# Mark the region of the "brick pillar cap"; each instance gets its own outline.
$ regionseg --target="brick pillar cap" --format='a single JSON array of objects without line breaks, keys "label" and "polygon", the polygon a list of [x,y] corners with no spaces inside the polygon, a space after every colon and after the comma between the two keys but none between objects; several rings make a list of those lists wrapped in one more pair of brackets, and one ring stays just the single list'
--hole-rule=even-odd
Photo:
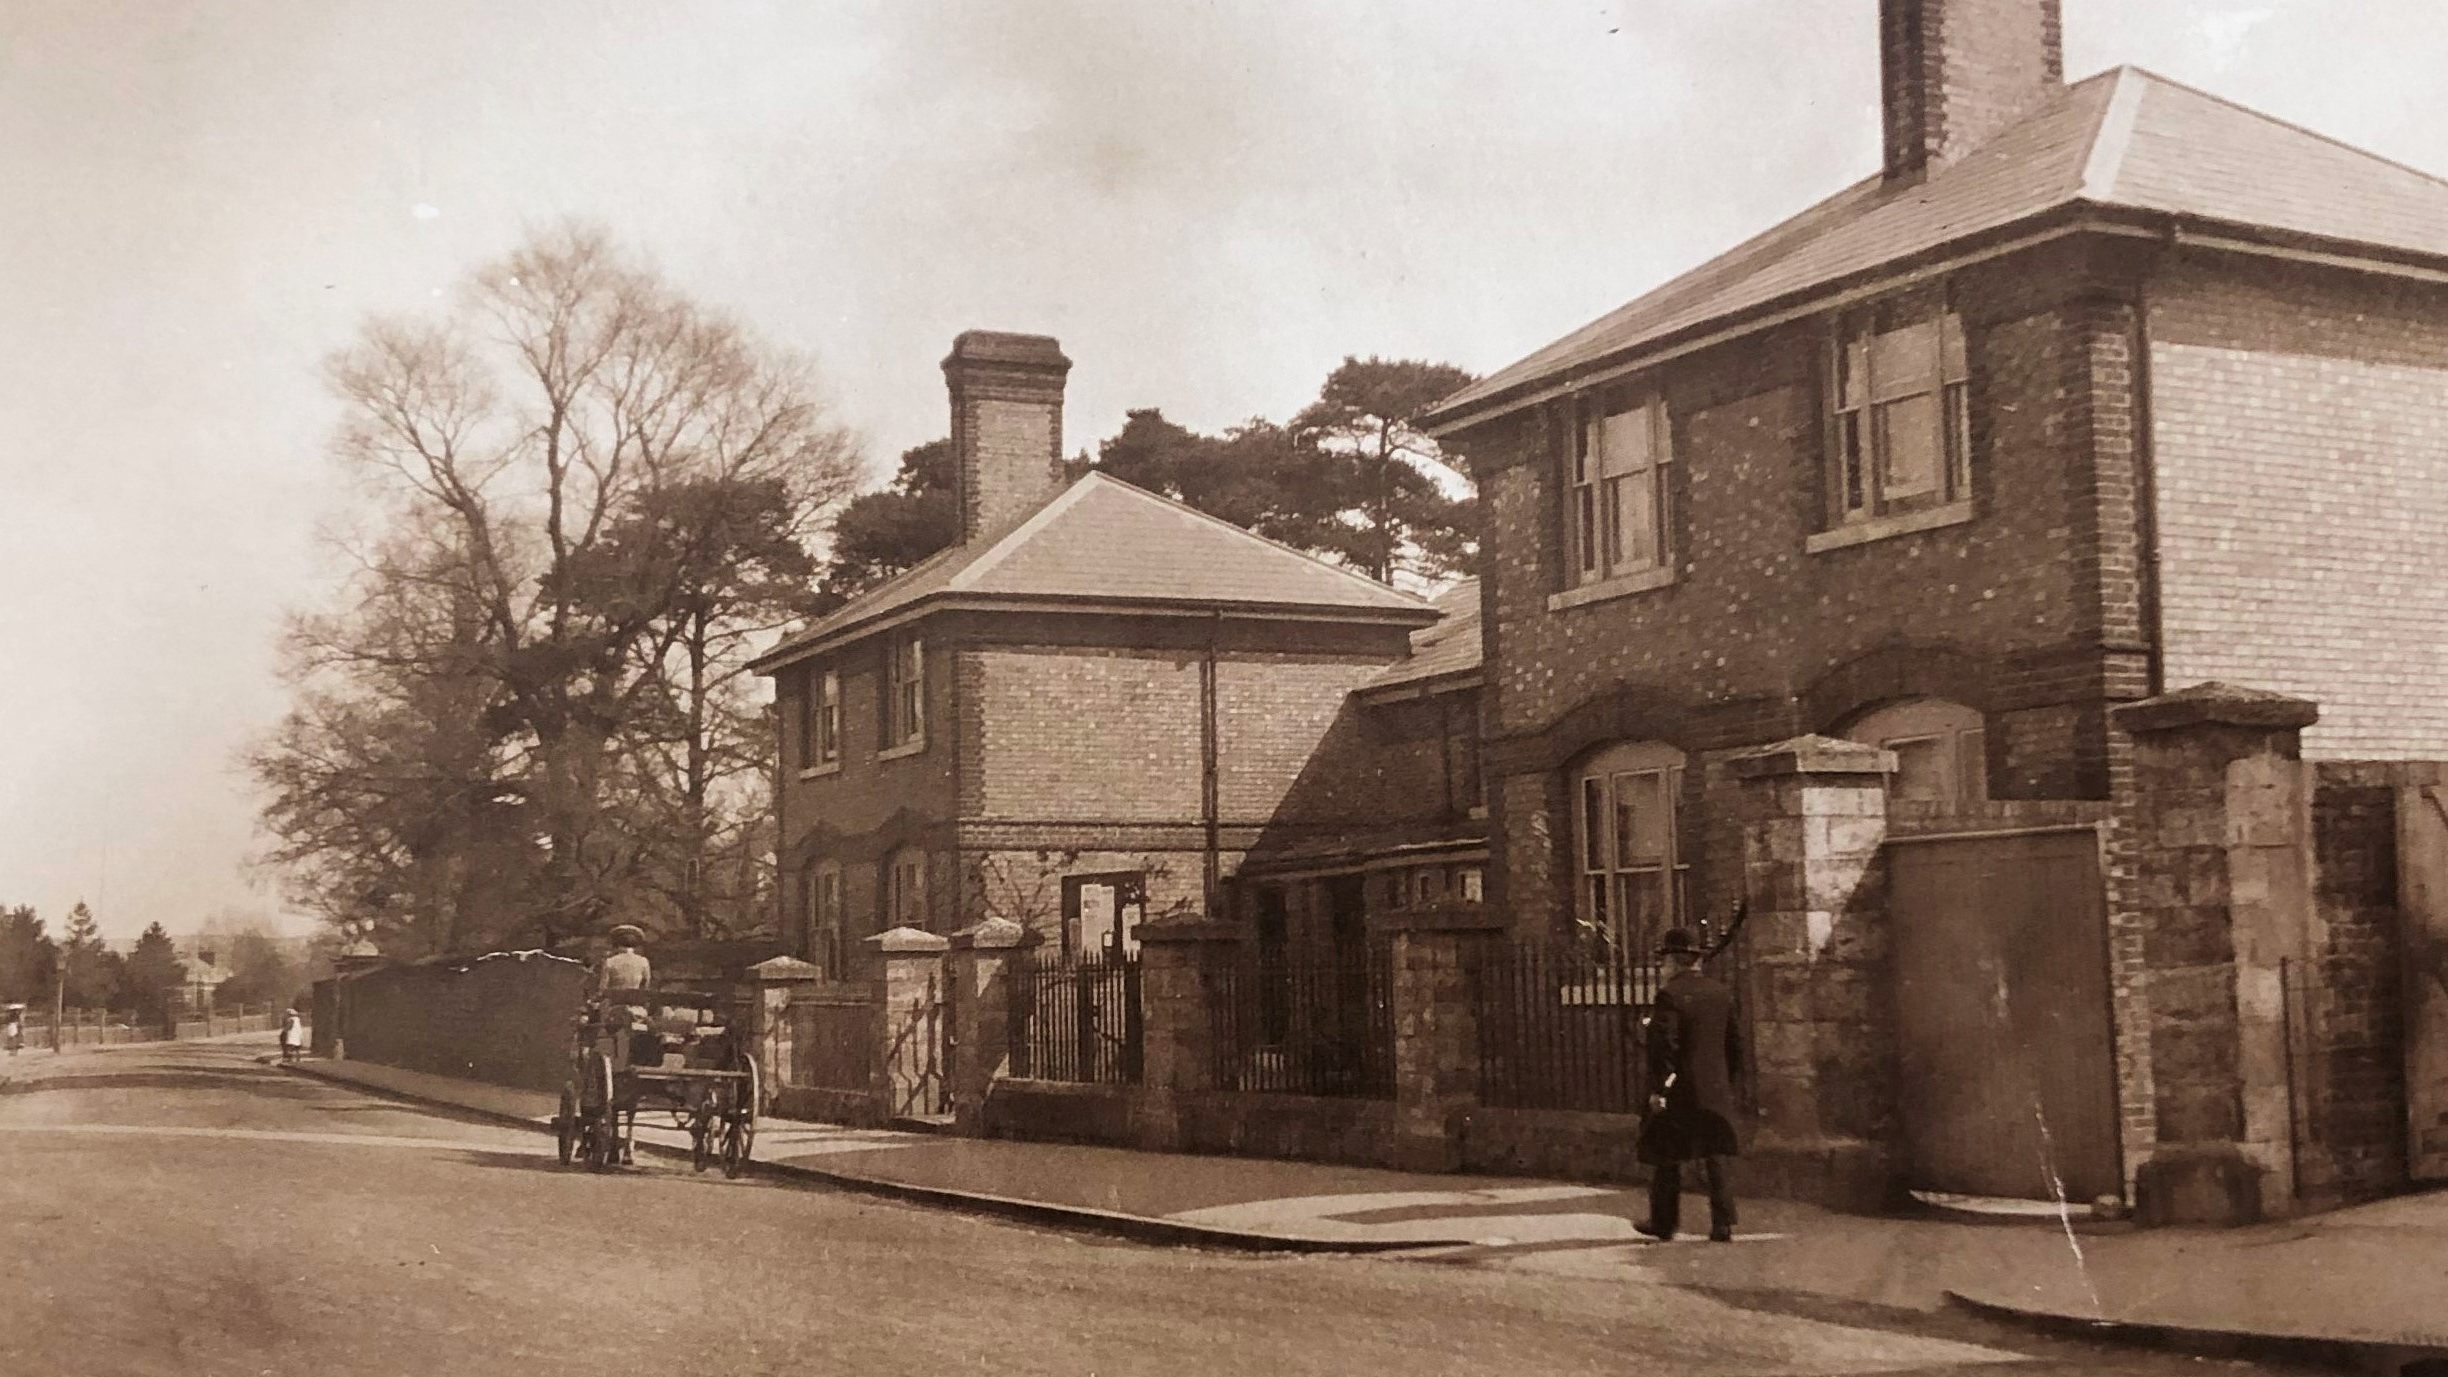
[{"label": "brick pillar cap", "polygon": [[1730,769],[1738,778],[1755,779],[1801,775],[1882,776],[1892,774],[1898,766],[1893,752],[1862,743],[1818,735],[1805,735],[1739,753],[1729,760]]},{"label": "brick pillar cap", "polygon": [[1156,943],[1238,942],[1246,939],[1247,934],[1241,925],[1230,921],[1216,920],[1197,915],[1187,915],[1182,917],[1164,918],[1142,923],[1135,932],[1141,944]]},{"label": "brick pillar cap", "polygon": [[821,967],[788,955],[780,955],[754,964],[748,968],[747,975],[751,980],[761,983],[782,983],[822,980],[824,974]]},{"label": "brick pillar cap", "polygon": [[1004,918],[992,917],[951,934],[950,945],[953,950],[1007,950],[1037,943],[1040,939],[1018,923]]},{"label": "brick pillar cap", "polygon": [[900,926],[861,939],[863,943],[886,955],[926,953],[941,953],[949,948],[949,940],[944,936],[908,926]]},{"label": "brick pillar cap", "polygon": [[2316,723],[2320,714],[2317,703],[2285,694],[2210,681],[2113,709],[2115,719],[2130,733],[2151,733],[2200,726],[2234,726],[2278,731],[2300,730]]}]

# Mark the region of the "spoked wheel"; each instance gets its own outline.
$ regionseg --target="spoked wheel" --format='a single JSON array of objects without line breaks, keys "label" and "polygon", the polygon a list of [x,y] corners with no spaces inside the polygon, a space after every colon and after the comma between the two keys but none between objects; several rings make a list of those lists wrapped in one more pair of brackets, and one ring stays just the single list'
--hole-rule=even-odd
[{"label": "spoked wheel", "polygon": [[559,1108],[554,1120],[559,1164],[565,1166],[571,1165],[579,1140],[579,1110],[574,1086],[565,1085],[561,1093]]},{"label": "spoked wheel", "polygon": [[613,1100],[613,1069],[609,1057],[598,1050],[589,1056],[586,1067],[586,1083],[582,1100],[588,1102],[587,1161],[597,1171],[608,1170],[619,1163],[621,1144],[619,1112]]},{"label": "spoked wheel", "polygon": [[735,1179],[741,1175],[750,1158],[761,1091],[759,1069],[753,1055],[743,1054],[739,1068],[744,1074],[742,1079],[734,1084],[734,1098],[724,1125],[722,1159],[725,1176]]}]

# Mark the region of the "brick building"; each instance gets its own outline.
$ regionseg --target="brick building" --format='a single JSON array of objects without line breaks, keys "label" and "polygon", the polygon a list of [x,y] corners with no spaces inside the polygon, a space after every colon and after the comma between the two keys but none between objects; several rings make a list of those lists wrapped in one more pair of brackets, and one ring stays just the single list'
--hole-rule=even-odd
[{"label": "brick building", "polygon": [[[2178,684],[2232,680],[2318,700],[2307,756],[2379,759],[2448,755],[2447,587],[2412,575],[2448,554],[2448,184],[2130,67],[2064,86],[2054,0],[1887,0],[1882,11],[1886,156],[1883,171],[1445,401],[1433,421],[1483,485],[1489,752],[1505,902],[1532,925],[1611,901],[1654,922],[1730,896],[1735,849],[1716,762],[1731,749],[1810,731],[1898,748],[1904,798],[2104,799],[2117,753],[2108,708]],[[1618,804],[1619,780],[1646,809],[1661,786],[1678,800],[1631,858],[1573,856],[1579,810]],[[1636,748],[1585,798],[1593,750]]]},{"label": "brick building", "polygon": [[[1212,908],[1254,844],[1311,852],[1310,836],[1349,831],[1342,792],[1318,789],[1313,764],[1322,740],[1360,730],[1349,700],[1409,658],[1411,634],[1439,620],[1428,603],[1099,473],[1062,481],[1061,408],[1069,361],[1044,337],[968,332],[945,361],[957,463],[962,542],[791,636],[757,666],[775,679],[784,739],[777,803],[788,940],[820,965],[840,972],[859,937],[903,924],[942,933],[996,916],[1017,922],[1067,953],[1132,942],[1131,930],[1148,916]],[[1358,869],[1359,858],[1339,852],[1326,868]],[[1310,801],[1296,818],[1283,811],[1293,795]],[[1310,886],[1290,885],[1305,912]]]},{"label": "brick building", "polygon": [[[1753,936],[1774,964],[1750,991],[1776,1130],[1821,1156],[1933,1160],[1958,1145],[1904,1142],[1916,1120],[1999,1118],[1922,1064],[2026,993],[1913,1029],[1993,967],[2063,986],[2030,993],[2095,1065],[2013,1069],[2075,1086],[2038,1096],[2101,1148],[2088,1179],[2105,1186],[2190,1161],[2260,1183],[2256,1209],[2403,1182],[2405,1108],[2391,799],[2448,752],[2448,588],[2424,575],[2448,556],[2448,183],[2131,67],[2065,85],[2057,0],[1882,0],[1883,161],[1878,173],[1440,403],[1430,425],[1482,488],[1483,697],[1495,902],[1519,936],[1596,935],[1628,949],[1746,897],[1779,924]],[[2025,902],[2013,884],[2061,863],[2101,877],[2080,903],[1999,923],[2001,947],[1935,959],[1912,943],[1952,941],[1916,905],[1982,913]],[[2220,770],[2270,771],[2252,830],[2291,840],[2247,861],[2158,803]],[[1810,780],[1893,768],[1881,806]],[[1840,737],[1891,753],[1865,755],[1757,748],[1802,737]],[[2281,692],[2291,707],[2244,695],[2164,696],[2210,680]],[[2011,941],[2098,931],[2035,962]],[[2066,833],[2012,854],[1982,833]],[[2198,751],[2156,734],[2169,722],[2214,740]],[[2266,889],[2265,864],[2317,875]]]}]

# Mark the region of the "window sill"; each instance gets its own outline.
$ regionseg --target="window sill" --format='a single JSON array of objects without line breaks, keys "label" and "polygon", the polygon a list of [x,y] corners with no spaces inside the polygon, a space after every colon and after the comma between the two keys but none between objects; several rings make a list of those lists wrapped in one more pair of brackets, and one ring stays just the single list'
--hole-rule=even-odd
[{"label": "window sill", "polygon": [[1647,570],[1572,589],[1550,596],[1547,601],[1548,611],[1558,611],[1663,588],[1675,584],[1679,573],[1672,565]]},{"label": "window sill", "polygon": [[908,743],[878,751],[876,759],[880,761],[898,759],[918,754],[926,750],[926,740],[923,736]]},{"label": "window sill", "polygon": [[841,760],[837,759],[825,763],[801,769],[797,774],[797,778],[803,781],[815,779],[839,774],[843,768]]},{"label": "window sill", "polygon": [[1966,500],[1929,510],[1853,523],[1810,535],[1805,542],[1806,552],[1814,554],[1870,543],[1898,536],[1968,523],[1974,518],[1973,504]]}]

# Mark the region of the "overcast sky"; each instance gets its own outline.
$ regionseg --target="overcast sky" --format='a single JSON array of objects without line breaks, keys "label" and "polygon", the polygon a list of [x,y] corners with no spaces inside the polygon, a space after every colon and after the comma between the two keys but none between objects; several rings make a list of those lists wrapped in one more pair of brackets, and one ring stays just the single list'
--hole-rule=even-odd
[{"label": "overcast sky", "polygon": [[[248,871],[255,805],[235,758],[282,710],[272,645],[283,609],[316,601],[333,573],[314,536],[347,491],[322,442],[334,419],[317,367],[367,313],[424,306],[535,225],[574,215],[601,221],[686,288],[816,359],[877,467],[945,428],[938,360],[961,328],[1053,332],[1073,358],[1070,446],[1093,444],[1138,405],[1203,428],[1293,410],[1346,352],[1428,356],[1486,372],[1863,174],[1877,163],[1872,0],[1310,0],[1306,3],[589,0],[10,0],[0,7],[0,543],[0,902],[32,902],[54,923],[82,896],[118,937],[156,919],[179,931],[222,906],[279,907]],[[2071,72],[2133,62],[2435,171],[2448,171],[2448,8],[2433,0],[2066,0]]]}]

